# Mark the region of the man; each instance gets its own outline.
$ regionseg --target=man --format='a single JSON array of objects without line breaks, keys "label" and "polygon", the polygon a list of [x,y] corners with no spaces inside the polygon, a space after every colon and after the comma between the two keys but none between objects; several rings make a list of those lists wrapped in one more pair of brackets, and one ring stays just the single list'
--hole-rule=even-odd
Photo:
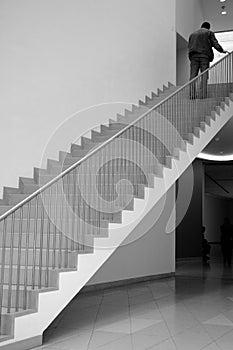
[{"label": "man", "polygon": [[206,238],[205,239],[205,235],[204,233],[206,228],[204,227],[206,226],[202,226],[202,256],[203,262],[204,264],[208,264],[208,260],[211,258],[207,255],[210,254],[211,247]]},{"label": "man", "polygon": [[[212,62],[214,58],[213,47],[218,51],[222,53],[227,53],[218,42],[214,34],[210,29],[210,22],[204,22],[201,26],[201,28],[190,35],[189,39],[188,48],[188,54],[190,61],[190,80],[191,80],[198,75],[199,70],[202,72],[209,68],[210,62]],[[207,88],[208,72],[202,76],[200,87],[200,98],[207,98]],[[190,90],[190,98],[195,100],[196,96],[196,88],[195,83],[193,83]]]}]

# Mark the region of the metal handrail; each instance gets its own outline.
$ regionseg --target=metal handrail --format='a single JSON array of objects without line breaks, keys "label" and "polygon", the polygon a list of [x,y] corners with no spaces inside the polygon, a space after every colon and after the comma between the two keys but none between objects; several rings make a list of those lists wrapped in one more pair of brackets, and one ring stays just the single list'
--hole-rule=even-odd
[{"label": "metal handrail", "polygon": [[158,108],[167,101],[190,85],[197,80],[202,76],[212,69],[217,65],[223,61],[227,59],[228,56],[233,55],[233,51],[225,56],[203,72],[179,88],[177,90],[154,106],[137,118],[132,122],[97,147],[86,155],[81,159],[75,163],[44,185],[30,195],[28,197],[21,201],[12,208],[0,216],[0,222],[3,220],[22,206],[27,203],[38,195],[63,177],[87,159],[89,158],[101,149],[118,137],[135,124],[137,123],[152,111]]}]

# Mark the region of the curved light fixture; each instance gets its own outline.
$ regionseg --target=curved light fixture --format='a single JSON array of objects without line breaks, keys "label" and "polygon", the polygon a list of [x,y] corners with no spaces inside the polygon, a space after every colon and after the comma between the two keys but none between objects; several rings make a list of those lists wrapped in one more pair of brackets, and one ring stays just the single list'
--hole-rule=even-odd
[{"label": "curved light fixture", "polygon": [[221,155],[217,156],[219,155],[214,155],[202,152],[198,155],[198,158],[206,160],[215,161],[232,161],[233,159],[233,154],[229,155]]}]

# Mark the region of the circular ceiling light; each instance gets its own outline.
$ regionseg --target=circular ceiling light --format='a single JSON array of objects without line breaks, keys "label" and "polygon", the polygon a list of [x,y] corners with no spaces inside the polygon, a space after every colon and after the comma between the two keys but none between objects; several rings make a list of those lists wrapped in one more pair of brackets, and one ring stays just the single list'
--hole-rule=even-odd
[{"label": "circular ceiling light", "polygon": [[[202,152],[197,156],[197,157],[204,160],[217,161],[221,162],[221,161],[225,162],[223,161],[232,161],[233,159],[233,154],[229,155],[215,155]],[[221,151],[220,153],[222,154]]]}]

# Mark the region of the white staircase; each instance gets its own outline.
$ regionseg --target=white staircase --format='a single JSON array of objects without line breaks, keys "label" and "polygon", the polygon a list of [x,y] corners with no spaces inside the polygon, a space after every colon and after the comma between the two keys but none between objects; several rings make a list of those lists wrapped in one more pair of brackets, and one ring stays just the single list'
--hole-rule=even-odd
[{"label": "white staircase", "polygon": [[[206,99],[189,100],[190,83],[179,89],[170,84],[161,91],[135,106],[130,111],[126,110],[124,116],[118,115],[116,120],[110,120],[108,125],[102,125],[100,134],[93,130],[91,139],[82,137],[80,145],[72,145],[70,153],[60,152],[59,161],[49,160],[47,169],[35,169],[33,179],[20,178],[18,188],[4,188],[4,194],[0,204],[0,265],[0,269],[1,347],[5,349],[26,349],[40,344],[44,330],[104,263],[131,232],[149,213],[155,205],[216,134],[233,115],[233,78],[231,69],[221,78],[221,70],[223,66],[232,66],[232,55],[228,55],[208,72],[213,75]],[[201,76],[194,80],[197,84],[202,80]],[[124,178],[128,181],[118,182]]]}]

